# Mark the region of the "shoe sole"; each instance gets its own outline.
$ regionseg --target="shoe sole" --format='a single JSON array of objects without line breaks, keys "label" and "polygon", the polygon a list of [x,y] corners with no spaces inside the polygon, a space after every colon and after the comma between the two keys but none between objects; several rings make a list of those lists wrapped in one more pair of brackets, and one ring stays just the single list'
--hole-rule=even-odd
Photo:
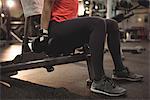
[{"label": "shoe sole", "polygon": [[126,91],[118,94],[114,94],[103,91],[97,90],[93,88],[90,88],[91,91],[95,93],[104,94],[105,95],[114,97],[119,96],[126,94]]},{"label": "shoe sole", "polygon": [[0,81],[0,85],[1,84],[10,88],[11,87],[10,84],[4,81]]},{"label": "shoe sole", "polygon": [[120,78],[116,77],[113,75],[112,74],[112,79],[119,80],[125,80],[134,82],[141,81],[142,81],[143,78],[142,77],[137,79],[125,78]]}]

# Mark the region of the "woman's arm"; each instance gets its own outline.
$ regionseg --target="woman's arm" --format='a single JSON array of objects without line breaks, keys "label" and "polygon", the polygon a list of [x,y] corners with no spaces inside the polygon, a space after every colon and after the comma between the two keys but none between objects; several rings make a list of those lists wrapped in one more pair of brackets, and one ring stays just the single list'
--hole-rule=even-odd
[{"label": "woman's arm", "polygon": [[48,29],[49,21],[50,21],[52,8],[55,1],[56,0],[44,0],[43,11],[42,10],[41,21],[41,27],[42,29],[46,29],[47,30]]}]

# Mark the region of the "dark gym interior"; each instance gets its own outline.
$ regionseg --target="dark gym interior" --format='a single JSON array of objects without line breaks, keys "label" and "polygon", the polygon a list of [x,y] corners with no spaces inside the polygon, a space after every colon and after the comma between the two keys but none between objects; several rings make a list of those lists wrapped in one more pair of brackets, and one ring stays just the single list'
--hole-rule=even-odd
[{"label": "dark gym interior", "polygon": [[[26,29],[25,25],[25,19],[20,1],[21,0],[4,0],[0,0],[0,100],[58,100],[67,100],[85,100],[101,100],[105,99],[120,100],[150,100],[150,73],[149,75],[150,69],[150,28],[150,17],[149,0],[141,0],[144,2],[137,2],[140,0],[92,0],[93,4],[92,13],[89,13],[89,9],[91,5],[89,4],[90,0],[79,0],[79,10],[78,17],[91,16],[98,16],[106,18],[112,18],[118,21],[118,26],[119,24],[121,39],[120,37],[122,57],[124,65],[128,67],[131,71],[140,74],[144,76],[143,80],[139,82],[117,81],[115,80],[116,83],[123,87],[127,89],[127,94],[122,96],[117,97],[113,97],[107,96],[100,94],[92,93],[89,88],[90,83],[88,83],[89,76],[88,67],[88,57],[89,57],[87,52],[83,53],[83,48],[77,48],[75,51],[78,53],[65,56],[61,56],[57,58],[48,58],[44,54],[38,55],[30,54],[26,48],[22,45],[27,42],[24,42]],[[113,72],[114,66],[110,53],[106,45],[105,44],[104,61],[104,65],[105,73],[110,78]],[[22,55],[26,53],[28,53],[27,59],[23,57],[21,60]],[[49,62],[53,69],[48,69]],[[29,59],[34,60],[36,61],[28,62]],[[32,43],[27,43],[29,48]],[[10,3],[7,6],[7,1]]]}]

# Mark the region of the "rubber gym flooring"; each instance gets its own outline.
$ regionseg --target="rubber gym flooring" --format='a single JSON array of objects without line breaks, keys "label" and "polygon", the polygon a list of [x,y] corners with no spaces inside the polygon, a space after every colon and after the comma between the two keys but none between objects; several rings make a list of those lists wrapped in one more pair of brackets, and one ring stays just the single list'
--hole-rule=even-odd
[{"label": "rubber gym flooring", "polygon": [[[11,87],[6,86],[2,84],[0,84],[0,94],[1,100],[54,100],[63,100],[75,100],[73,99],[80,100],[86,99],[89,100],[101,100],[105,99],[122,100],[150,100],[150,73],[149,75],[150,69],[150,62],[149,64],[150,58],[150,42],[148,41],[143,41],[139,43],[128,43],[122,44],[122,46],[133,47],[138,46],[142,46],[146,48],[146,51],[142,52],[142,54],[140,54],[124,53],[125,57],[124,64],[133,72],[138,73],[144,75],[144,78],[142,82],[137,82],[119,81],[115,81],[123,87],[127,89],[127,94],[119,97],[111,97],[100,94],[96,94],[91,92],[90,91],[86,84],[86,80],[88,79],[88,75],[86,63],[85,61],[55,66],[54,65],[55,70],[52,72],[47,72],[46,69],[42,68],[35,69],[22,71],[19,71],[17,75],[11,76],[13,78],[5,80],[10,84]],[[14,44],[12,45],[6,45],[5,47],[1,47],[0,52],[0,61],[12,60],[16,55],[21,53],[21,45],[19,44]],[[111,77],[112,71],[114,68],[110,53],[105,53],[104,60],[104,66],[105,72],[107,76]]]}]

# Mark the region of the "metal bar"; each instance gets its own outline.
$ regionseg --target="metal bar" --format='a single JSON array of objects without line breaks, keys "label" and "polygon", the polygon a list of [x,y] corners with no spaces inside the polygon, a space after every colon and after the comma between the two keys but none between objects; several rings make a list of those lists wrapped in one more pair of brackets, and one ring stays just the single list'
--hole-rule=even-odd
[{"label": "metal bar", "polygon": [[24,25],[24,22],[22,21],[13,21],[9,23],[12,25]]},{"label": "metal bar", "polygon": [[86,59],[87,66],[88,68],[89,79],[91,82],[94,78],[94,73],[91,61],[91,55],[89,49],[89,47],[86,43],[84,46],[84,51],[85,53],[87,58]]},{"label": "metal bar", "polygon": [[10,32],[13,37],[21,43],[23,42],[16,34],[11,31],[12,32]]},{"label": "metal bar", "polygon": [[86,60],[86,55],[84,54],[75,54],[77,55],[70,56],[66,56],[53,58],[49,58],[45,59],[32,61],[21,63],[14,64],[2,66],[0,66],[0,69],[2,73],[17,71],[31,69],[38,68],[50,65],[54,66],[55,65],[65,64],[70,63],[81,61]]},{"label": "metal bar", "polygon": [[22,44],[22,54],[26,52],[27,52],[31,51],[28,45],[28,25],[30,18],[31,17],[27,17],[25,18],[24,31],[24,38]]}]

